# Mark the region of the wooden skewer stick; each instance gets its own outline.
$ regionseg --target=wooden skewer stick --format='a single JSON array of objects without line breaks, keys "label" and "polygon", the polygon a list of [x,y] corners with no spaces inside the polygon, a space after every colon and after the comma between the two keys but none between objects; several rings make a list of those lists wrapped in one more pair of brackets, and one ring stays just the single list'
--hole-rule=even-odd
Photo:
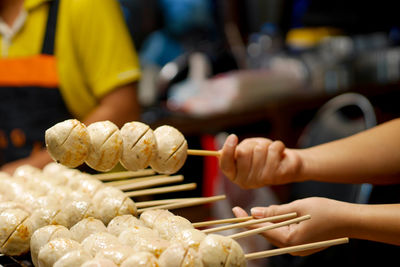
[{"label": "wooden skewer stick", "polygon": [[163,175],[154,175],[145,177],[141,177],[128,179],[117,180],[108,182],[106,180],[105,184],[108,186],[117,186],[121,185],[130,184],[138,182],[148,181],[156,179],[163,177],[167,177],[170,175],[166,175],[162,174]]},{"label": "wooden skewer stick", "polygon": [[219,195],[221,196],[205,197],[200,199],[194,200],[183,201],[181,202],[168,204],[152,207],[140,209],[137,210],[138,214],[139,214],[147,210],[158,209],[175,209],[204,204],[213,202],[221,200],[226,198],[226,196],[224,195]]},{"label": "wooden skewer stick", "polygon": [[195,189],[197,185],[196,183],[188,183],[190,184],[185,184],[173,186],[155,188],[139,190],[127,192],[124,193],[129,197],[134,197],[147,195],[158,194],[174,192],[180,191],[191,190]]},{"label": "wooden skewer stick", "polygon": [[155,171],[151,169],[144,169],[146,170],[132,171],[126,171],[110,173],[107,173],[93,174],[92,177],[98,179],[102,181],[107,181],[121,179],[136,177],[148,176],[151,175],[155,174]]},{"label": "wooden skewer stick", "polygon": [[265,231],[273,229],[292,224],[300,222],[311,218],[311,216],[309,215],[306,215],[293,219],[269,225],[255,229],[250,230],[231,235],[229,237],[233,239],[237,239],[260,233]]},{"label": "wooden skewer stick", "polygon": [[251,220],[254,217],[250,216],[246,216],[248,217],[238,217],[225,219],[213,220],[201,222],[192,223],[192,224],[195,228],[204,227],[212,225],[224,224],[229,223],[237,223]]},{"label": "wooden skewer stick", "polygon": [[229,225],[202,230],[202,232],[207,234],[226,230],[244,227],[255,224],[267,222],[272,222],[274,221],[288,219],[293,218],[297,216],[297,212],[292,212],[294,213],[282,214],[284,215],[273,216],[265,218],[260,219],[256,219],[245,222]]},{"label": "wooden skewer stick", "polygon": [[220,152],[218,151],[206,150],[202,150],[188,149],[187,152],[188,155],[203,156],[216,156],[216,157],[220,156]]},{"label": "wooden skewer stick", "polygon": [[138,202],[135,202],[136,207],[139,208],[145,208],[150,207],[157,206],[174,203],[177,203],[190,200],[196,200],[203,199],[200,197],[196,197],[198,198],[180,198],[170,199],[154,200]]},{"label": "wooden skewer stick", "polygon": [[246,254],[245,257],[247,260],[251,260],[256,259],[269,257],[283,254],[296,252],[309,250],[312,249],[316,249],[330,246],[342,244],[347,243],[349,242],[349,238],[345,237],[347,238],[341,238],[324,241],[311,243],[300,245],[283,248],[269,250],[258,252]]},{"label": "wooden skewer stick", "polygon": [[176,176],[162,177],[146,181],[139,182],[135,182],[130,184],[121,185],[113,186],[123,191],[131,190],[135,190],[139,189],[148,188],[155,186],[167,184],[171,183],[180,182],[184,179],[183,175],[174,175]]}]

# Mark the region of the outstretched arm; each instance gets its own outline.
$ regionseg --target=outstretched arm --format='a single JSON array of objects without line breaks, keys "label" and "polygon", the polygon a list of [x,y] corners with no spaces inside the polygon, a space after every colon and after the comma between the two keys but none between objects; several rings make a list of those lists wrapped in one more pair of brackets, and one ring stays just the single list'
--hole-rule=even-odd
[{"label": "outstretched arm", "polygon": [[[297,212],[298,216],[310,214],[312,219],[295,224],[267,231],[261,234],[267,239],[276,246],[283,247],[343,237],[368,240],[387,243],[396,245],[400,245],[400,226],[398,222],[400,221],[400,204],[376,205],[354,204],[323,198],[312,197],[294,201],[288,204],[280,205],[273,205],[269,207],[256,207],[251,209],[251,214],[256,218],[262,218],[292,212]],[[247,216],[247,212],[236,206],[233,211],[237,217]],[[313,253],[320,250],[314,250],[300,253],[295,255],[305,255]],[[260,226],[252,226],[255,228]]]},{"label": "outstretched arm", "polygon": [[387,184],[400,183],[400,137],[400,119],[396,119],[368,130],[346,138],[305,149],[294,149],[286,148],[282,142],[278,141],[273,142],[264,138],[254,138],[246,139],[239,144],[236,136],[232,135],[228,137],[221,152],[220,167],[227,177],[244,188],[253,188],[268,185],[281,184],[311,180],[327,182]]}]

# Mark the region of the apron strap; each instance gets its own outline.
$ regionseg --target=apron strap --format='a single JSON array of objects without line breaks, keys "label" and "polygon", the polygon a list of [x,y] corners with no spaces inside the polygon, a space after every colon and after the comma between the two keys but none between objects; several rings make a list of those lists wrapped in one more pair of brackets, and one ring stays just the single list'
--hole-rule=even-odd
[{"label": "apron strap", "polygon": [[46,28],[44,40],[43,44],[42,53],[43,54],[53,55],[54,53],[54,49],[56,30],[57,19],[58,13],[58,9],[60,0],[52,0],[50,4],[49,13]]}]

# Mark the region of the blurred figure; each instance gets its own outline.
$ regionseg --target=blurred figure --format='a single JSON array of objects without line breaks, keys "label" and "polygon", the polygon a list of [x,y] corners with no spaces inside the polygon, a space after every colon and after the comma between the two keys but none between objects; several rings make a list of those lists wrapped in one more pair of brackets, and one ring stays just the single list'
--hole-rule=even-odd
[{"label": "blurred figure", "polygon": [[106,120],[113,121],[118,126],[122,126],[124,122],[139,119],[139,109],[136,94],[136,83],[140,76],[139,64],[131,38],[124,22],[122,13],[118,2],[113,0],[96,1],[92,0],[51,0],[2,0],[0,4],[0,48],[2,57],[0,61],[0,158],[1,170],[11,173],[21,164],[30,164],[37,167],[42,167],[52,160],[43,147],[45,130],[58,122],[68,118],[77,118],[87,125],[95,121]]}]

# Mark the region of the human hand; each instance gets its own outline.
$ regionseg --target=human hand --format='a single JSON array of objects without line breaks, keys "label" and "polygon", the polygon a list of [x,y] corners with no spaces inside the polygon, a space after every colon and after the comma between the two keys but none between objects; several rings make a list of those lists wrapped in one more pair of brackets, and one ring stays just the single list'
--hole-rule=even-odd
[{"label": "human hand", "polygon": [[295,150],[287,149],[281,141],[275,141],[265,138],[250,138],[243,140],[239,145],[237,135],[230,135],[226,140],[221,152],[219,160],[220,167],[223,173],[232,181],[245,189],[256,188],[268,185],[276,185],[289,183],[295,181],[296,177],[300,170],[302,165],[300,157]]},{"label": "human hand", "polygon": [[[250,210],[253,217],[258,219],[293,212],[297,212],[297,216],[311,215],[311,219],[299,223],[270,230],[261,233],[269,242],[278,247],[285,247],[320,241],[348,236],[350,229],[347,222],[349,212],[352,212],[351,204],[325,198],[312,197],[294,201],[288,204],[280,205],[272,205],[268,207],[255,207]],[[323,250],[324,248],[311,250],[294,253],[291,255],[300,256],[305,256]],[[236,217],[241,217],[248,216],[246,212],[238,206],[232,209]],[[249,227],[249,229],[257,228],[272,223],[266,223]]]}]

